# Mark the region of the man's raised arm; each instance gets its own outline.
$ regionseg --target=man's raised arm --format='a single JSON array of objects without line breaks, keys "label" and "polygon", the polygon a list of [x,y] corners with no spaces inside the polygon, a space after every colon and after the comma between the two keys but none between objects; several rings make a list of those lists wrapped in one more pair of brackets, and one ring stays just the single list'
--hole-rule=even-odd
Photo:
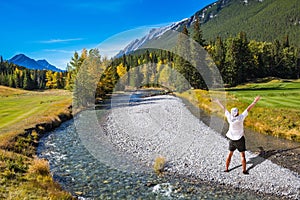
[{"label": "man's raised arm", "polygon": [[260,99],[260,96],[257,96],[251,104],[247,107],[247,111],[249,112],[255,105]]},{"label": "man's raised arm", "polygon": [[222,108],[225,113],[226,109],[218,99],[215,99],[214,102],[215,102]]}]

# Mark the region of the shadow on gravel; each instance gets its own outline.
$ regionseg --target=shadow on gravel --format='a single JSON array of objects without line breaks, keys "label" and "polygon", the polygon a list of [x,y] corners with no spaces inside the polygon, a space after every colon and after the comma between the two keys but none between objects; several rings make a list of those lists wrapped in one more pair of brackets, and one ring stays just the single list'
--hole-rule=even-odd
[{"label": "shadow on gravel", "polygon": [[259,154],[255,157],[250,159],[247,163],[248,164],[253,164],[246,170],[248,171],[252,170],[254,168],[258,165],[265,161],[267,159],[274,155],[279,154],[300,148],[300,146],[296,147],[287,149],[273,150],[264,151],[263,147],[258,147],[259,149]]},{"label": "shadow on gravel", "polygon": [[[258,165],[259,165],[272,156],[279,154],[279,155],[284,153],[285,152],[291,151],[300,148],[300,146],[296,147],[287,149],[273,150],[264,151],[263,147],[258,147],[259,151],[259,153],[256,157],[250,158],[248,162],[247,161],[247,165],[252,164],[249,168],[248,166],[247,172],[248,172],[254,168]],[[234,170],[240,167],[242,167],[242,165],[238,165],[234,167],[230,169],[229,168],[229,172]]]}]

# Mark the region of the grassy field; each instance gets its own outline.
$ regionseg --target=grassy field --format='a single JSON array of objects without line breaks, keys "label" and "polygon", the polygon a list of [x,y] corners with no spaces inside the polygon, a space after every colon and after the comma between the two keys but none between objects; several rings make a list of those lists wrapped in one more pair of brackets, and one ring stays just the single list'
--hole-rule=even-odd
[{"label": "grassy field", "polygon": [[68,108],[71,104],[72,100],[70,92],[62,90],[28,91],[16,89],[0,86],[0,163],[0,199],[72,199],[71,195],[61,189],[59,185],[54,182],[50,173],[49,166],[47,161],[36,158],[35,153],[35,146],[37,143],[38,133],[34,132],[28,135],[24,135],[26,129],[34,127],[37,124],[46,123],[50,123],[58,119],[58,115],[65,114],[69,116],[70,112]]},{"label": "grassy field", "polygon": [[0,86],[0,120],[0,137],[6,135],[14,133],[19,133],[20,130],[32,127],[36,124],[49,121],[51,120],[66,109],[66,105],[71,105],[71,96],[70,92],[62,90],[52,90],[36,92],[22,90]]},{"label": "grassy field", "polygon": [[231,88],[226,89],[225,92],[195,90],[192,92],[183,93],[181,96],[188,99],[195,104],[209,113],[223,116],[223,114],[220,109],[216,104],[211,102],[211,98],[219,96],[228,109],[232,107],[237,107],[241,110],[246,109],[248,105],[252,102],[255,96],[259,95],[262,97],[258,104],[251,111],[245,121],[245,125],[258,132],[300,142],[300,80],[281,80],[275,79],[264,82],[256,83],[251,83]]},{"label": "grassy field", "polygon": [[252,83],[237,87],[228,89],[227,90],[229,93],[237,97],[241,101],[248,103],[252,102],[254,96],[259,95],[263,97],[263,100],[259,104],[260,107],[273,108],[279,108],[291,110],[300,111],[300,80],[294,81],[273,80],[266,83],[262,83],[258,84]]}]

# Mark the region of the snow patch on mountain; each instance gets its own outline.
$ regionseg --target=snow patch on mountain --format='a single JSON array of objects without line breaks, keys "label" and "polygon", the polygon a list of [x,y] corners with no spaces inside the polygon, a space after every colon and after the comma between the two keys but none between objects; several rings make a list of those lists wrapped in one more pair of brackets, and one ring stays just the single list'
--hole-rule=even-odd
[{"label": "snow patch on mountain", "polygon": [[189,18],[186,18],[180,21],[176,22],[175,22],[167,26],[162,27],[158,28],[154,28],[150,30],[148,34],[143,37],[139,39],[136,39],[131,42],[122,50],[114,57],[120,57],[125,54],[125,55],[130,53],[138,49],[148,42],[154,39],[156,39],[160,37],[165,33],[170,30],[177,30],[181,24],[186,22]]}]

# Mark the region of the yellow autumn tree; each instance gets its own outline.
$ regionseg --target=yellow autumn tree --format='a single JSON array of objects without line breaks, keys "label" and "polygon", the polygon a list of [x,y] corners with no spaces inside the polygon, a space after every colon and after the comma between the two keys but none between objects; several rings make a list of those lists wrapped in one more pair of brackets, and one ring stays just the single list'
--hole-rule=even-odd
[{"label": "yellow autumn tree", "polygon": [[125,66],[124,67],[123,63],[120,63],[117,67],[117,73],[120,78],[124,76],[127,72],[127,70]]}]

